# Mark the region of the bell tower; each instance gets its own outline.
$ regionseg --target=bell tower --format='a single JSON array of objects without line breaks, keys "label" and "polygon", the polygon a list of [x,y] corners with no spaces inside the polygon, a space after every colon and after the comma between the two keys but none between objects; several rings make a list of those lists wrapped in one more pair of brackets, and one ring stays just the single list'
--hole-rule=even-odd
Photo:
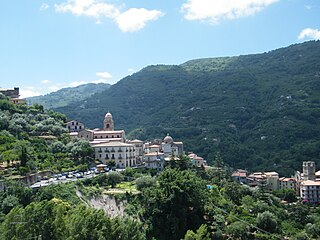
[{"label": "bell tower", "polygon": [[114,124],[112,116],[110,112],[108,112],[105,116],[105,118],[103,124],[103,130],[108,131],[114,131]]}]

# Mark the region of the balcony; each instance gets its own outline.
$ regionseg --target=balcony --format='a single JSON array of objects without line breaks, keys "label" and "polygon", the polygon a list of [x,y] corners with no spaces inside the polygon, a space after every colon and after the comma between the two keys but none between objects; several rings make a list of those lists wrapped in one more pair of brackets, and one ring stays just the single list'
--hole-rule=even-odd
[{"label": "balcony", "polygon": [[114,148],[113,150],[112,148],[111,152],[115,152]]},{"label": "balcony", "polygon": [[122,149],[119,149],[118,152],[123,152]]}]

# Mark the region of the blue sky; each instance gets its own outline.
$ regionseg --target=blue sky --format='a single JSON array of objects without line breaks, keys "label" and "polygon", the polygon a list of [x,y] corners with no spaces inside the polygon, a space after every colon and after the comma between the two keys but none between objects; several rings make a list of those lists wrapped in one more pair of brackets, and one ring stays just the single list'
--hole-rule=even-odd
[{"label": "blue sky", "polygon": [[320,39],[320,0],[156,0],[34,0],[30,1],[20,0],[2,0],[0,6],[0,87],[7,88],[20,87],[22,97],[43,94],[65,87],[92,82],[101,82],[114,83],[124,77],[150,64],[180,64],[191,59],[211,57],[229,56],[263,52],[313,39]]}]

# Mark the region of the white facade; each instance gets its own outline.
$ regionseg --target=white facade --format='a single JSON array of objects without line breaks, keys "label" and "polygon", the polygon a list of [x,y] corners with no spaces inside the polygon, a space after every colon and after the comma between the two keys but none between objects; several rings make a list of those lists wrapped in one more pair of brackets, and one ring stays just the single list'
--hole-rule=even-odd
[{"label": "white facade", "polygon": [[151,169],[157,169],[159,171],[163,170],[164,166],[164,153],[152,152],[153,153],[148,153],[144,155],[144,160],[146,168]]},{"label": "white facade", "polygon": [[129,144],[133,144],[135,148],[135,154],[137,162],[138,165],[142,164],[143,160],[144,151],[144,147],[142,146],[144,146],[142,141],[135,139],[137,140],[131,140],[126,142]]},{"label": "white facade", "polygon": [[120,142],[111,142],[107,143],[104,143],[93,145],[94,150],[95,154],[95,158],[101,161],[102,163],[107,164],[111,161],[115,161],[116,168],[120,168],[133,167],[137,165],[135,152],[135,148],[133,144],[131,144]]},{"label": "white facade", "polygon": [[318,203],[320,202],[320,183],[319,181],[305,180],[300,183],[300,195],[301,199],[303,202]]}]

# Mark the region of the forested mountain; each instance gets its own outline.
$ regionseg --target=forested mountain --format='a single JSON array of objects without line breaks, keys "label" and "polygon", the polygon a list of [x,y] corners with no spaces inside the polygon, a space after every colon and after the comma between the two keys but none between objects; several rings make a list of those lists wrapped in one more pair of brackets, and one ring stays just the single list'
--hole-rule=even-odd
[{"label": "forested mountain", "polygon": [[100,127],[106,110],[112,112],[117,129],[125,129],[130,137],[137,137],[143,140],[155,138],[162,138],[166,133],[170,133],[174,139],[184,141],[186,150],[195,152],[211,161],[217,151],[220,151],[225,162],[236,168],[246,168],[252,170],[276,170],[282,174],[291,174],[294,169],[299,170],[303,160],[312,160],[320,164],[320,53],[320,41],[311,41],[264,53],[232,57],[200,59],[187,62],[181,65],[163,65],[149,66],[134,74],[123,79],[106,90],[78,103],[78,109],[71,105],[56,109],[71,118],[77,119],[90,127]]},{"label": "forested mountain", "polygon": [[43,105],[45,108],[49,109],[71,105],[80,101],[82,101],[96,93],[102,92],[110,87],[110,84],[100,83],[99,84],[89,83],[90,84],[85,84],[75,87],[70,87],[61,89],[55,92],[50,93],[43,96],[39,96],[27,98],[28,103],[33,104],[35,103]]}]

